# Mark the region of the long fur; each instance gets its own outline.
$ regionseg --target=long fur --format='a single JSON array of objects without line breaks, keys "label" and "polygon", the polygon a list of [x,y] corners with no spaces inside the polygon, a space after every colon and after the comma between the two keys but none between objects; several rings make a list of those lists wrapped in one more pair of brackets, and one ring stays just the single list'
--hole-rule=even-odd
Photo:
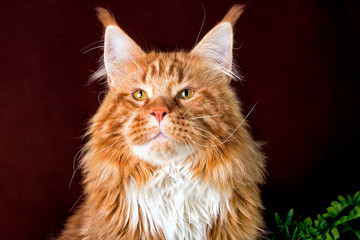
[{"label": "long fur", "polygon": [[[89,139],[84,149],[85,154],[81,161],[81,167],[83,175],[84,199],[67,222],[59,239],[250,239],[260,239],[264,232],[264,224],[262,216],[263,207],[260,196],[259,185],[264,183],[264,156],[261,151],[261,145],[251,137],[246,119],[241,112],[241,105],[229,84],[229,75],[203,56],[199,51],[166,53],[152,52],[145,54],[132,56],[133,61],[117,66],[128,74],[112,76],[114,85],[110,85],[106,96],[97,112],[91,120],[87,135]],[[234,6],[221,22],[229,22],[233,26],[243,10],[242,6]],[[104,9],[98,9],[98,14],[105,27],[117,24],[114,17]],[[169,110],[160,125],[150,113],[152,109],[160,107]],[[176,93],[185,88],[195,89],[195,93],[191,99],[179,99]],[[138,88],[147,92],[148,98],[143,101],[136,101],[131,94]],[[157,138],[160,130],[164,135]]]}]

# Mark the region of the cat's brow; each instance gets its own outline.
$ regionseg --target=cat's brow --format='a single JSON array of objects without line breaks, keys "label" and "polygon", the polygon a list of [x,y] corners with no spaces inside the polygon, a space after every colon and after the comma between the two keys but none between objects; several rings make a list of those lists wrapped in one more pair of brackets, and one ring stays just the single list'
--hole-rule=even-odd
[{"label": "cat's brow", "polygon": [[164,66],[166,63],[166,61],[160,58],[159,58],[157,62],[158,62],[158,75],[160,76],[164,75]]},{"label": "cat's brow", "polygon": [[171,76],[175,77],[177,79],[178,83],[180,83],[182,82],[184,78],[183,76],[184,76],[183,72],[184,70],[180,61],[175,57],[175,58],[171,63],[168,69],[168,75]]},{"label": "cat's brow", "polygon": [[146,74],[144,74],[145,78],[144,76],[143,81],[145,84],[149,78],[150,79],[155,76],[157,72],[157,68],[154,62],[152,63],[151,63],[147,69],[147,70]]},{"label": "cat's brow", "polygon": [[175,62],[171,62],[169,65],[167,72],[169,75],[173,75],[174,73],[174,69],[176,65],[176,63]]},{"label": "cat's brow", "polygon": [[178,58],[176,53],[173,53],[173,54],[169,56],[165,55],[161,56],[161,55],[149,64],[146,72],[143,79],[142,80],[143,83],[145,83],[150,79],[156,76],[163,77],[171,77],[178,80],[178,83],[181,83],[183,79],[183,70],[182,63]]}]

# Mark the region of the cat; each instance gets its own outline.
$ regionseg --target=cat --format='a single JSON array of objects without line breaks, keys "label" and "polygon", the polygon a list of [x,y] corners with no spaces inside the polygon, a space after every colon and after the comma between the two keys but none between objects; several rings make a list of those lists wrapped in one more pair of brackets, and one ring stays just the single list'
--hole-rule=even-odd
[{"label": "cat", "polygon": [[259,185],[264,184],[264,155],[261,151],[261,144],[251,137],[246,119],[241,112],[241,105],[230,85],[231,80],[237,77],[233,61],[233,26],[243,11],[243,5],[234,5],[228,12],[222,21],[206,34],[203,38],[191,51],[161,52],[154,51],[146,53],[119,27],[113,15],[107,9],[97,8],[97,14],[105,29],[103,65],[92,77],[97,79],[103,77],[107,80],[107,93],[98,110],[91,120],[87,133],[89,139],[84,148],[85,153],[80,163],[83,175],[84,199],[73,215],[68,219],[63,230],[58,239],[255,239],[259,239],[264,235],[263,206],[260,195]]}]

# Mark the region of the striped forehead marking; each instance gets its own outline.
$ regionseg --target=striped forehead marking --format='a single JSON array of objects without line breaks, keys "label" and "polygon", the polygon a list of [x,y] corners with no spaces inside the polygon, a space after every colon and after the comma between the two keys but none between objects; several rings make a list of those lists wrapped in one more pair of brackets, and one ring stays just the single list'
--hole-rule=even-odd
[{"label": "striped forehead marking", "polygon": [[172,80],[176,79],[179,84],[183,79],[183,66],[182,61],[181,61],[177,58],[176,54],[173,54],[173,56],[165,57],[159,57],[149,64],[148,69],[145,75],[145,83],[149,83],[150,80],[156,78],[167,78]]}]

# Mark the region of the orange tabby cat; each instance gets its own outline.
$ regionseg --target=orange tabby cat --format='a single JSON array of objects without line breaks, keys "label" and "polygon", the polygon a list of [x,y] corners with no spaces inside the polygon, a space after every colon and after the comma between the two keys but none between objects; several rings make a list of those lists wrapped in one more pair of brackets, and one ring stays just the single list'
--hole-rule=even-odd
[{"label": "orange tabby cat", "polygon": [[85,147],[85,155],[81,162],[85,195],[84,200],[73,215],[69,218],[59,239],[259,239],[263,234],[262,204],[258,185],[263,183],[264,157],[260,150],[260,144],[254,141],[248,131],[248,126],[241,112],[240,104],[231,88],[229,83],[234,76],[232,53],[233,37],[232,27],[242,12],[242,6],[235,5],[227,14],[224,19],[209,32],[195,47],[191,52],[154,52],[146,53],[119,28],[113,16],[106,9],[98,8],[98,15],[105,27],[104,67],[95,74],[96,78],[107,76],[109,91],[91,122],[88,132],[89,140]]}]

